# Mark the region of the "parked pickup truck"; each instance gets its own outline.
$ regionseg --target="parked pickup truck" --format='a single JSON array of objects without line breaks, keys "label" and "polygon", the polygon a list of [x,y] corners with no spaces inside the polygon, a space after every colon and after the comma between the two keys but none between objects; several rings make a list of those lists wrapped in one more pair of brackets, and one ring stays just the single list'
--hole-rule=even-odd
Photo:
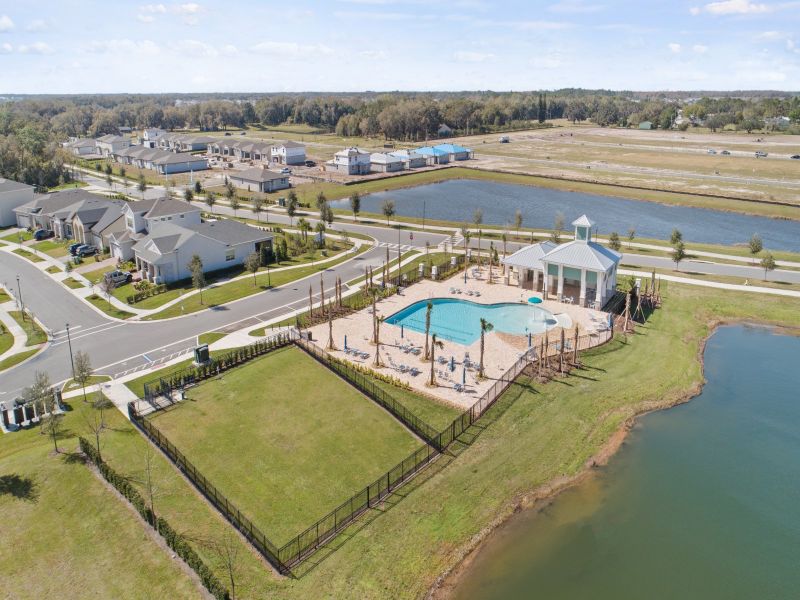
[{"label": "parked pickup truck", "polygon": [[127,283],[132,279],[132,275],[128,272],[123,271],[119,270],[115,270],[109,272],[104,275],[105,280],[110,282],[116,285],[123,285]]},{"label": "parked pickup truck", "polygon": [[76,250],[75,255],[81,257],[91,256],[97,253],[97,249],[93,246],[89,245],[80,245]]}]

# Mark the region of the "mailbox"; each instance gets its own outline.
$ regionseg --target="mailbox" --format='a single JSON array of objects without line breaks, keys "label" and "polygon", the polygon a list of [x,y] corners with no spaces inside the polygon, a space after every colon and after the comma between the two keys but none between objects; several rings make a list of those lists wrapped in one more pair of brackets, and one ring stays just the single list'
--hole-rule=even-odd
[{"label": "mailbox", "polygon": [[194,362],[199,365],[208,363],[210,359],[208,343],[203,345],[197,346],[194,350]]}]

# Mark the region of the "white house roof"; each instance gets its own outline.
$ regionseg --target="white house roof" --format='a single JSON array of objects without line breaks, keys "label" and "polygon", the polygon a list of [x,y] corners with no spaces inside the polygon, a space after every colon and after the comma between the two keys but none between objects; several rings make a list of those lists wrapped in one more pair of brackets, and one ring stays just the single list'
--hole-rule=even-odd
[{"label": "white house roof", "polygon": [[557,246],[553,242],[546,241],[539,243],[524,247],[505,258],[501,262],[507,265],[535,270],[543,270],[544,268],[541,262],[541,258],[546,254],[553,250]]},{"label": "white house roof", "polygon": [[558,246],[543,256],[542,261],[549,264],[558,264],[569,267],[580,268],[596,271],[607,271],[620,262],[621,254],[594,242],[573,241]]},{"label": "white house roof", "polygon": [[403,162],[401,158],[391,154],[379,153],[371,153],[370,158],[371,162],[377,164],[383,164],[398,163]]},{"label": "white house roof", "polygon": [[572,222],[572,225],[578,227],[593,227],[595,224],[595,222],[591,220],[588,216],[584,214],[576,220]]}]

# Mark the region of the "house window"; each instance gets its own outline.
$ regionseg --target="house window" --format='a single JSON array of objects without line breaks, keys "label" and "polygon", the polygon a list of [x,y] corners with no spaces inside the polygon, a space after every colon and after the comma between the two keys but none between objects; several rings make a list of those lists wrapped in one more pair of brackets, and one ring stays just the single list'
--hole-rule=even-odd
[{"label": "house window", "polygon": [[225,258],[226,262],[233,261],[235,258],[235,250],[233,249],[229,249],[231,250],[226,250]]}]

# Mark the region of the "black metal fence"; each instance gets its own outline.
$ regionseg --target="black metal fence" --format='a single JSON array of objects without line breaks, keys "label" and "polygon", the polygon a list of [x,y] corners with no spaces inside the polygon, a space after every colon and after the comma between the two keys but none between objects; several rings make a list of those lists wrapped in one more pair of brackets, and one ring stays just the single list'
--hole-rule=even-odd
[{"label": "black metal fence", "polygon": [[407,427],[427,443],[433,445],[440,451],[436,441],[438,434],[436,430],[410,411],[390,394],[376,384],[374,380],[369,376],[356,370],[345,362],[335,359],[315,345],[303,339],[296,340],[298,346],[324,365],[390,412]]},{"label": "black metal fence", "polygon": [[164,377],[159,377],[144,383],[144,399],[156,409],[155,399],[160,396],[171,399],[174,392],[210,377],[216,376],[229,369],[279,348],[287,345],[298,339],[299,335],[295,329],[286,329],[246,346],[234,349],[220,356],[214,357],[206,364],[187,367]]}]

